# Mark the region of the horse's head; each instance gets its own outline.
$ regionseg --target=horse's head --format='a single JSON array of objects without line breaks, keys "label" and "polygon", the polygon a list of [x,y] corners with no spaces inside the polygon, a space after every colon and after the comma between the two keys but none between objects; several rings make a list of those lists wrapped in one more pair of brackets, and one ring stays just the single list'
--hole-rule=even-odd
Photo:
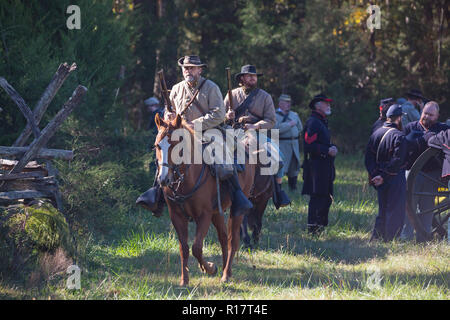
[{"label": "horse's head", "polygon": [[174,168],[173,162],[170,156],[173,146],[179,142],[177,141],[172,141],[171,136],[175,129],[179,129],[183,127],[183,121],[180,115],[177,114],[173,120],[165,120],[160,117],[158,112],[155,117],[155,123],[157,127],[158,131],[155,141],[154,146],[156,150],[156,157],[158,164],[158,175],[157,179],[158,183],[162,186],[166,186],[172,182],[173,178],[173,171],[168,169]]}]

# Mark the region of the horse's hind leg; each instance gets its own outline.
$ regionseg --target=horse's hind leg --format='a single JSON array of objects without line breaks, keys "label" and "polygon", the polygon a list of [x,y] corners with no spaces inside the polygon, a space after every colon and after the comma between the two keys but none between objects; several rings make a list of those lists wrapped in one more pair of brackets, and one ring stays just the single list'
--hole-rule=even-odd
[{"label": "horse's hind leg", "polygon": [[244,216],[243,221],[241,226],[240,235],[242,237],[245,247],[247,248],[251,247],[250,238],[249,234],[248,233],[248,215],[250,215],[252,213],[253,209],[251,209],[250,213],[245,215]]},{"label": "horse's hind leg", "polygon": [[224,216],[219,213],[217,214],[213,214],[212,221],[217,231],[218,237],[221,247],[222,251],[223,269],[224,271],[226,266],[227,261],[228,249],[228,245],[227,232],[224,219]]},{"label": "horse's hind leg", "polygon": [[200,269],[204,272],[210,275],[215,275],[217,272],[217,267],[214,263],[205,261],[203,258],[203,252],[202,254],[203,246],[203,241],[208,231],[209,227],[211,223],[211,216],[204,214],[198,219],[196,233],[194,241],[192,248],[192,254],[198,259]]},{"label": "horse's hind leg", "polygon": [[255,246],[257,246],[259,242],[261,233],[263,216],[268,202],[272,195],[271,194],[266,192],[261,196],[258,199],[257,203],[256,208],[252,209],[253,210],[253,214],[252,218],[253,218],[250,224],[252,227],[252,236]]},{"label": "horse's hind leg", "polygon": [[227,282],[232,275],[232,269],[231,271],[233,259],[236,252],[239,248],[240,240],[240,229],[243,219],[243,215],[238,216],[234,216],[231,212],[228,222],[228,252],[227,263],[223,273],[222,282]]}]

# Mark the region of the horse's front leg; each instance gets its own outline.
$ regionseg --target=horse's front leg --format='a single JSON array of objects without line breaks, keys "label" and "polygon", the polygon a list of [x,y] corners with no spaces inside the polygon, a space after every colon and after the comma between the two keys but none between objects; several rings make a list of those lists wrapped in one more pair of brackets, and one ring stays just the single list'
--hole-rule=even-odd
[{"label": "horse's front leg", "polygon": [[180,255],[181,261],[181,277],[180,286],[186,286],[189,284],[188,261],[189,256],[188,235],[188,222],[186,218],[180,214],[175,213],[170,215],[171,219],[179,240]]},{"label": "horse's front leg", "polygon": [[203,258],[203,241],[208,231],[209,227],[211,223],[211,219],[212,217],[210,212],[206,214],[202,214],[196,221],[197,226],[196,233],[194,241],[192,248],[192,252],[198,261],[199,262],[199,266],[202,272],[206,273],[210,275],[215,275],[217,272],[217,267],[214,263],[205,261]]}]

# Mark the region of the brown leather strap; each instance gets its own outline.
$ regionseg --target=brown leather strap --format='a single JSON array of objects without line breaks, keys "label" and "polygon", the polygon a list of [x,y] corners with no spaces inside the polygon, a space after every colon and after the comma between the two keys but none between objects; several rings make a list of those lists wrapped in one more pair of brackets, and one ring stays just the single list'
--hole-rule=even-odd
[{"label": "brown leather strap", "polygon": [[[181,111],[180,115],[183,115],[187,110],[194,102],[197,96],[203,85],[206,81],[208,79],[204,79],[197,90],[196,90],[194,94],[183,110]],[[194,105],[200,110],[203,115],[203,117],[206,113],[196,104]]]}]

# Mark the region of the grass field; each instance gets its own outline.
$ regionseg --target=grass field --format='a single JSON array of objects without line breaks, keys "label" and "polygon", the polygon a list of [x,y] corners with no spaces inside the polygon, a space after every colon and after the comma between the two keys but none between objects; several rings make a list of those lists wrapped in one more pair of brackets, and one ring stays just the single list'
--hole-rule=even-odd
[{"label": "grass field", "polygon": [[[220,280],[222,270],[220,250],[215,232],[212,225],[205,241],[204,254],[208,260],[216,263],[219,268],[218,276],[211,277],[202,274],[192,253],[189,260],[190,284],[187,288],[179,288],[180,264],[178,244],[175,232],[166,213],[158,219],[139,209],[130,213],[130,227],[115,239],[99,240],[92,236],[80,243],[76,263],[81,269],[81,290],[68,290],[66,286],[67,274],[61,272],[37,288],[29,288],[7,282],[0,282],[0,298],[5,299],[211,299],[439,299],[448,300],[450,296],[450,247],[446,241],[420,244],[402,242],[382,243],[368,243],[369,238],[377,210],[375,192],[367,184],[361,156],[341,156],[337,161],[337,177],[335,183],[335,198],[329,216],[329,226],[320,237],[312,237],[305,232],[307,216],[307,197],[301,197],[300,192],[290,193],[293,205],[276,211],[270,201],[264,217],[262,235],[259,248],[253,251],[241,249],[234,262],[232,281],[223,285]],[[195,224],[190,224],[190,246],[192,243]]]}]

